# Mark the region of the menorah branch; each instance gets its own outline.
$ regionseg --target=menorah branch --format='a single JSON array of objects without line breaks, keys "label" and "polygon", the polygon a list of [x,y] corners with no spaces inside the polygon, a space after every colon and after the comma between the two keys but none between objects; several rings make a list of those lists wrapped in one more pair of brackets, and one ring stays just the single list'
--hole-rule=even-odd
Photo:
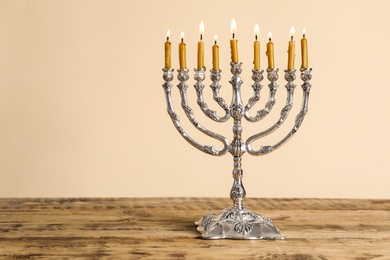
[{"label": "menorah branch", "polygon": [[[303,95],[302,104],[300,111],[295,119],[295,123],[291,131],[280,141],[274,145],[270,145],[262,146],[259,150],[255,151],[251,148],[251,143],[256,140],[269,134],[277,129],[283,123],[291,109],[292,105],[293,91],[296,85],[292,82],[295,80],[295,70],[286,70],[285,78],[288,82],[286,86],[289,94],[287,99],[287,103],[285,107],[282,111],[282,116],[276,124],[267,130],[253,136],[248,139],[246,143],[247,149],[249,154],[254,155],[264,155],[274,151],[279,148],[290,140],[298,130],[304,119],[304,118],[308,111],[308,103],[311,85],[309,81],[311,78],[311,68],[307,69],[301,69],[301,78],[304,82],[302,86],[303,91]],[[279,121],[282,119],[283,121]]]},{"label": "menorah branch", "polygon": [[224,146],[222,150],[216,150],[213,146],[207,145],[202,145],[197,142],[187,134],[181,125],[179,117],[174,110],[171,95],[171,88],[172,90],[171,82],[174,78],[173,73],[174,70],[171,68],[163,68],[163,78],[165,82],[162,86],[163,86],[165,94],[167,106],[167,111],[170,116],[173,123],[178,132],[182,135],[183,138],[193,146],[199,150],[208,154],[218,156],[225,154],[228,150],[229,146],[228,140],[224,137],[216,134],[208,130],[197,123],[195,119],[192,120],[193,116],[192,109],[188,105],[186,97],[185,88],[186,90],[185,82],[188,78],[188,70],[179,72],[180,75],[178,77],[181,82],[179,84],[179,88],[184,90],[180,92],[182,99],[182,106],[185,110],[187,115],[192,122],[199,130],[208,135],[222,142]]},{"label": "menorah branch", "polygon": [[266,130],[252,136],[247,139],[246,144],[247,150],[249,154],[258,156],[267,154],[275,150],[275,147],[270,145],[266,146],[261,146],[260,150],[253,150],[251,146],[253,142],[270,134],[277,130],[286,120],[293,106],[293,100],[294,92],[296,85],[294,84],[295,76],[295,69],[291,70],[285,70],[285,78],[287,82],[286,86],[287,92],[286,104],[281,111],[280,116],[276,123]]},{"label": "menorah branch", "polygon": [[244,115],[247,120],[251,122],[255,122],[259,121],[264,118],[269,114],[273,107],[275,103],[275,96],[278,86],[276,82],[278,78],[278,69],[271,68],[273,69],[267,69],[267,77],[270,81],[269,88],[269,97],[264,109],[259,110],[254,117],[250,116],[249,111],[260,99],[260,92],[262,88],[261,82],[264,78],[262,74],[264,70],[252,70],[253,73],[252,78],[254,80],[254,84],[252,86],[253,90],[253,96],[249,99],[248,103],[245,107],[245,111]]},{"label": "menorah branch", "polygon": [[230,110],[228,105],[226,104],[224,99],[220,95],[219,90],[221,86],[218,83],[221,77],[220,70],[210,70],[212,82],[211,87],[213,91],[213,97],[216,102],[225,110],[225,115],[221,117],[217,115],[217,112],[209,109],[207,103],[204,101],[203,94],[204,85],[202,83],[205,78],[205,68],[194,68],[195,73],[194,78],[196,80],[196,84],[194,86],[196,90],[197,96],[197,102],[199,106],[205,115],[213,120],[217,122],[226,122],[230,117]]}]

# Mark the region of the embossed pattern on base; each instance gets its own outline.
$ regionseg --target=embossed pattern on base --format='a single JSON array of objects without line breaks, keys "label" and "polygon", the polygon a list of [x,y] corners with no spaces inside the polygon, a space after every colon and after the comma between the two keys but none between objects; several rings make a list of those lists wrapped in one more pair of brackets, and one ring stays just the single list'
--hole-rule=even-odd
[{"label": "embossed pattern on base", "polygon": [[249,210],[244,207],[240,209],[232,207],[222,210],[219,214],[209,213],[203,216],[200,220],[195,223],[197,227],[197,231],[201,234],[203,239],[220,239],[224,238],[231,239],[286,239],[280,233],[271,220],[255,212]]}]

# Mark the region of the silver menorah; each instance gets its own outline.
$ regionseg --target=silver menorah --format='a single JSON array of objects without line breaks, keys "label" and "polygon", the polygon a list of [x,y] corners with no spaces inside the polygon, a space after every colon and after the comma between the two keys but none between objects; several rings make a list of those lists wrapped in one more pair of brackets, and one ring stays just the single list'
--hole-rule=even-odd
[{"label": "silver menorah", "polygon": [[233,139],[231,143],[223,136],[207,129],[197,122],[187,100],[187,87],[186,82],[189,78],[188,69],[178,69],[179,88],[181,99],[181,105],[190,122],[203,133],[223,143],[223,149],[217,150],[212,146],[199,144],[186,133],[182,127],[178,116],[174,110],[171,95],[171,82],[174,77],[174,68],[163,68],[164,87],[168,113],[174,125],[181,135],[194,147],[210,155],[221,156],[228,152],[232,154],[234,162],[233,176],[234,180],[230,195],[234,205],[223,210],[218,214],[208,213],[195,223],[198,231],[204,239],[219,239],[223,238],[238,239],[284,239],[271,220],[255,212],[249,210],[242,205],[246,196],[246,192],[242,183],[243,171],[241,167],[241,158],[245,152],[258,156],[269,154],[279,148],[293,137],[299,128],[308,110],[308,104],[310,88],[311,68],[300,68],[303,93],[302,107],[296,117],[294,127],[284,138],[274,145],[261,146],[259,150],[252,149],[252,143],[257,140],[270,134],[276,130],[284,123],[292,108],[295,85],[295,69],[285,70],[285,74],[287,94],[286,103],[281,111],[280,116],[276,123],[264,131],[251,136],[244,142],[242,138],[243,127],[241,123],[242,117],[251,122],[258,122],[269,114],[275,103],[275,96],[278,86],[278,68],[267,69],[267,77],[269,81],[269,98],[264,108],[258,111],[254,117],[249,114],[250,110],[260,98],[260,92],[262,88],[263,70],[252,70],[253,87],[253,96],[249,99],[248,104],[244,106],[241,96],[241,86],[243,82],[240,76],[242,62],[230,62],[232,75],[230,82],[233,88],[232,100],[229,107],[219,93],[220,88],[221,70],[210,70],[212,83],[210,86],[213,92],[213,98],[226,113],[222,116],[218,116],[216,111],[210,110],[203,97],[203,81],[206,77],[204,68],[196,68],[194,78],[196,82],[195,86],[197,97],[197,102],[200,108],[206,116],[217,122],[225,122],[233,117]]}]

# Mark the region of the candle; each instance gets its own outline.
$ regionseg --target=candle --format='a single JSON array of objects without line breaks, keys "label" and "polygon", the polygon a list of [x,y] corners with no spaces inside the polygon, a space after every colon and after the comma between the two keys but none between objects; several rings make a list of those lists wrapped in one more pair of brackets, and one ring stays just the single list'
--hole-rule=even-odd
[{"label": "candle", "polygon": [[289,42],[288,53],[288,70],[290,70],[294,69],[295,50],[295,43],[293,39],[295,31],[294,27],[291,27],[290,33],[291,39]]},{"label": "candle", "polygon": [[303,38],[301,40],[301,49],[302,63],[301,68],[308,68],[308,51],[307,40],[305,36],[306,32],[306,29],[304,29],[302,30]]},{"label": "candle", "polygon": [[181,32],[181,43],[179,45],[179,55],[180,69],[186,69],[186,44],[184,42],[184,32]]},{"label": "candle", "polygon": [[254,70],[259,70],[260,68],[260,42],[258,41],[259,27],[257,23],[254,28],[255,41],[254,42]]},{"label": "candle", "polygon": [[272,34],[270,31],[268,34],[269,42],[267,44],[267,49],[266,54],[268,58],[268,69],[273,69],[274,67],[274,47],[271,37],[272,39]]},{"label": "candle", "polygon": [[201,21],[199,29],[200,41],[198,41],[198,57],[197,62],[198,68],[204,68],[204,44],[203,39],[204,29],[204,25],[203,21]]},{"label": "candle", "polygon": [[231,23],[231,27],[232,39],[230,40],[231,54],[231,61],[234,62],[238,62],[238,55],[237,40],[235,39],[236,27],[236,23],[234,18],[233,18]]},{"label": "candle", "polygon": [[171,68],[171,43],[169,41],[170,34],[170,30],[168,28],[167,35],[167,39],[165,43],[165,68]]},{"label": "candle", "polygon": [[213,70],[219,70],[219,45],[218,47],[217,42],[218,38],[216,34],[214,37],[214,44],[212,48],[213,65]]}]

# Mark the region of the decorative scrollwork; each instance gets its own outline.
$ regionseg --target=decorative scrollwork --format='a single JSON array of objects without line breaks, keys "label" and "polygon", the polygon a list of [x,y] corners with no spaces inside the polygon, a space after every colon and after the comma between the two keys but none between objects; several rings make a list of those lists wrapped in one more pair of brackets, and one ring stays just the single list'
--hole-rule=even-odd
[{"label": "decorative scrollwork", "polygon": [[178,116],[173,110],[169,109],[168,110],[168,114],[170,115],[171,119],[176,121],[180,121]]},{"label": "decorative scrollwork", "polygon": [[235,215],[235,212],[229,209],[222,211],[221,214],[221,218],[219,219],[224,220],[234,219]]},{"label": "decorative scrollwork", "polygon": [[230,69],[232,74],[235,76],[239,75],[239,73],[240,75],[242,71],[241,67],[242,63],[240,62],[231,62],[230,65],[231,65],[231,69]]},{"label": "decorative scrollwork", "polygon": [[284,107],[283,108],[281,111],[281,116],[286,116],[287,112],[288,114],[289,112],[292,108],[292,104],[289,104]]},{"label": "decorative scrollwork", "polygon": [[204,226],[208,225],[211,221],[212,219],[216,217],[216,214],[214,213],[208,213],[204,215],[201,220],[199,224],[203,226]]},{"label": "decorative scrollwork", "polygon": [[296,78],[295,74],[296,70],[294,69],[290,69],[292,70],[285,70],[285,74],[284,77],[286,81],[291,82],[295,80]]},{"label": "decorative scrollwork", "polygon": [[258,111],[254,117],[250,116],[249,111],[256,103],[256,102],[260,100],[260,93],[262,86],[260,83],[264,78],[262,74],[264,70],[252,70],[253,73],[252,78],[256,82],[252,85],[253,91],[253,96],[249,99],[248,103],[245,107],[244,115],[247,120],[251,122],[255,122],[259,121],[267,116],[272,109],[275,103],[275,97],[276,91],[278,86],[275,81],[278,78],[277,73],[278,69],[267,69],[268,74],[267,77],[273,80],[271,82],[268,86],[270,91],[268,102],[266,103],[265,108]]},{"label": "decorative scrollwork", "polygon": [[184,82],[188,80],[189,79],[188,70],[189,69],[182,69],[178,70],[178,75],[177,77],[180,82]]},{"label": "decorative scrollwork", "polygon": [[220,87],[218,83],[219,78],[220,80],[220,75],[216,75],[220,73],[220,70],[216,71],[215,70],[211,70],[213,76],[212,79],[216,80],[212,83],[211,87],[213,90],[213,95],[214,99],[218,98],[220,102],[218,102],[224,109],[226,113],[224,117],[218,117],[216,111],[212,110],[209,109],[207,103],[204,101],[203,96],[203,92],[204,86],[202,82],[205,78],[205,68],[201,68],[203,69],[195,69],[195,74],[194,79],[197,81],[194,86],[196,90],[197,96],[197,102],[204,114],[213,120],[217,122],[225,122],[230,116],[228,108],[224,100],[219,95],[219,91]]},{"label": "decorative scrollwork", "polygon": [[[210,77],[213,82],[219,82],[221,78],[221,70],[211,70],[211,72]],[[217,86],[219,85],[217,84],[216,84]]]},{"label": "decorative scrollwork", "polygon": [[260,148],[260,152],[262,155],[267,154],[273,151],[273,147],[271,146],[263,146]]},{"label": "decorative scrollwork", "polygon": [[251,223],[244,221],[239,221],[241,222],[236,222],[233,224],[234,228],[234,232],[235,231],[244,235],[251,232],[252,228],[253,230],[253,225]]},{"label": "decorative scrollwork", "polygon": [[305,82],[310,81],[312,77],[311,73],[312,69],[311,68],[303,69],[305,68],[301,69],[301,76],[300,76],[303,81]]},{"label": "decorative scrollwork", "polygon": [[231,106],[231,113],[233,117],[242,117],[244,109],[243,105],[238,103],[233,103]]},{"label": "decorative scrollwork", "polygon": [[168,82],[172,81],[174,77],[173,72],[174,70],[171,68],[163,68],[163,77],[164,81],[168,81]]},{"label": "decorative scrollwork", "polygon": [[231,197],[233,200],[238,199],[243,199],[245,195],[245,191],[243,187],[239,185],[236,185],[232,188],[231,193]]},{"label": "decorative scrollwork", "polygon": [[263,80],[264,78],[262,72],[263,74],[263,70],[252,70],[253,74],[252,75],[253,82],[254,80],[256,84],[257,83]]},{"label": "decorative scrollwork", "polygon": [[217,155],[218,153],[218,151],[213,148],[215,147],[211,146],[204,146],[203,149],[203,151],[209,154],[213,155]]}]

